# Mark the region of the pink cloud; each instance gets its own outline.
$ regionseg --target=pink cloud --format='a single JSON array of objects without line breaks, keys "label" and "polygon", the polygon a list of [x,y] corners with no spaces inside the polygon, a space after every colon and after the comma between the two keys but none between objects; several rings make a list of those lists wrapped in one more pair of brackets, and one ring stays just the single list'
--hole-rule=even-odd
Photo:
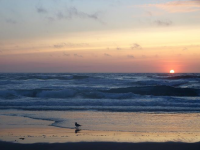
[{"label": "pink cloud", "polygon": [[158,4],[149,4],[142,6],[145,7],[155,7],[166,11],[171,13],[184,12],[189,12],[200,11],[200,0],[189,0],[185,1],[176,1],[164,3]]}]

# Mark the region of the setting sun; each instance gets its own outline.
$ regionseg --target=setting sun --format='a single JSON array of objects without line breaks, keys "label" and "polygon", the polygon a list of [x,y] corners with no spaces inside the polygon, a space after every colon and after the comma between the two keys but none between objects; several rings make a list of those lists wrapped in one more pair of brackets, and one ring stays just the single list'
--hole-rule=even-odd
[{"label": "setting sun", "polygon": [[175,73],[175,71],[174,70],[170,70],[170,73]]}]

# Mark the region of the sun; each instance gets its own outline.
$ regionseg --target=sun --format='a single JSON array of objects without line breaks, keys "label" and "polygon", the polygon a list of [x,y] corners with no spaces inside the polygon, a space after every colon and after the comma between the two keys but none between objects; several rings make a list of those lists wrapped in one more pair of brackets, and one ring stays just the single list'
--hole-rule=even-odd
[{"label": "sun", "polygon": [[170,74],[171,72],[172,74],[176,72],[174,70],[170,70]]}]

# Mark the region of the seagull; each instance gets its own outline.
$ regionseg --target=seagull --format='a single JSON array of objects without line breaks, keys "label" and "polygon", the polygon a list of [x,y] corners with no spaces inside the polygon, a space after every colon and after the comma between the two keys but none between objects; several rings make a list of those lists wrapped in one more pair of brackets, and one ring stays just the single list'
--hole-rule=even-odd
[{"label": "seagull", "polygon": [[76,122],[75,123],[76,128],[77,127],[82,126]]}]

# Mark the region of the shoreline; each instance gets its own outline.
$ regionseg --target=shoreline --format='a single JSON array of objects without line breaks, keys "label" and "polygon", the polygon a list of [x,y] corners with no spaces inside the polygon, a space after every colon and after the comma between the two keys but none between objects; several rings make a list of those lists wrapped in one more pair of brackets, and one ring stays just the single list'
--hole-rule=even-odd
[{"label": "shoreline", "polygon": [[[73,128],[63,128],[52,126],[53,121],[49,121],[33,119],[24,117],[16,116],[0,116],[3,121],[0,125],[0,141],[10,142],[17,143],[25,144],[44,143],[59,143],[82,142],[126,142],[130,143],[155,142],[174,142],[193,143],[200,142],[200,132],[191,130],[184,130],[182,129],[178,131],[178,129],[174,127],[175,133],[174,131],[170,132],[168,128],[162,128],[158,125],[157,127],[163,130],[158,130],[154,131],[152,130],[148,130],[150,128],[142,128],[147,130],[140,131],[135,130],[134,132],[114,130],[115,131],[99,130],[88,130],[80,127],[79,129]],[[172,127],[168,127],[171,129],[173,129]],[[138,125],[134,127],[139,127]],[[15,124],[12,123],[15,122]]]}]

